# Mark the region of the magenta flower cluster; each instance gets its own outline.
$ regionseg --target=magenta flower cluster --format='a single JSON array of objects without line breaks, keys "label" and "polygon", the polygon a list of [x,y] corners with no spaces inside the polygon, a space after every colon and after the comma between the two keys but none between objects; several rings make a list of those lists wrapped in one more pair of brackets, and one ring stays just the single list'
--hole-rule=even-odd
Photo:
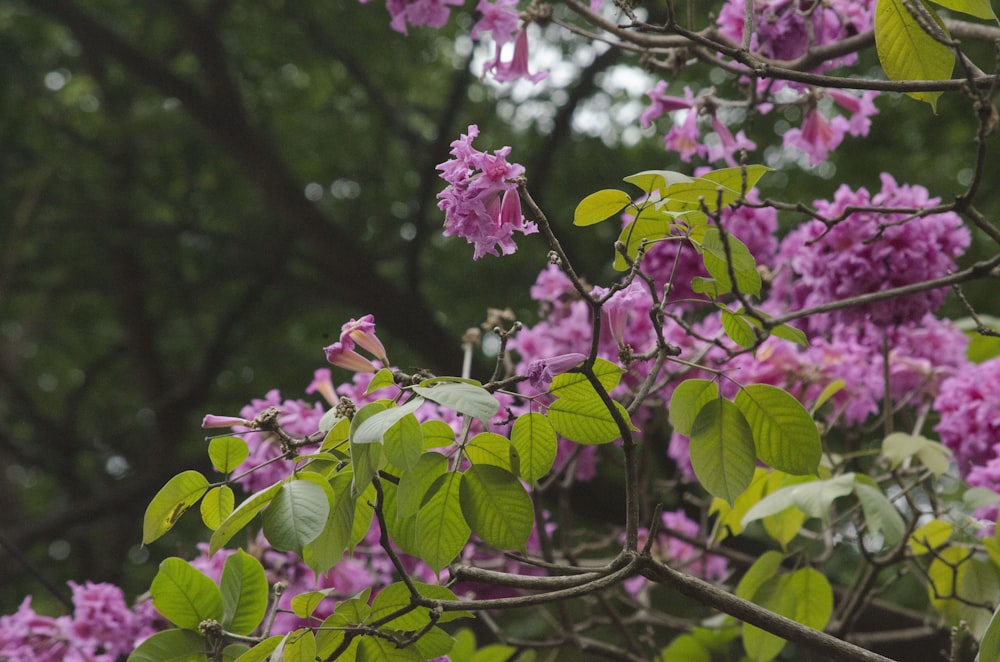
[{"label": "magenta flower cluster", "polygon": [[[448,21],[450,17],[449,6],[461,6],[465,0],[386,0],[386,6],[391,18],[390,26],[394,30],[406,35],[408,26],[425,26],[435,28],[443,27]],[[367,4],[371,0],[360,0],[362,4]]]},{"label": "magenta flower cluster", "polygon": [[[956,260],[970,244],[970,233],[955,213],[927,214],[923,211],[939,203],[922,186],[898,185],[890,175],[882,174],[882,190],[873,195],[863,188],[854,191],[844,185],[837,190],[832,201],[816,201],[816,211],[831,222],[810,221],[793,230],[782,242],[776,265],[775,296],[786,299],[789,309],[801,309],[848,298],[892,289],[945,276],[956,269]],[[876,303],[853,307],[810,318],[809,328],[816,333],[828,330],[835,323],[855,323],[863,319],[887,326],[916,321],[937,310],[945,297],[946,289],[936,289]],[[901,210],[892,214],[864,210],[873,206],[884,206]]]},{"label": "magenta flower cluster", "polygon": [[472,145],[472,141],[480,133],[477,125],[469,125],[467,133],[451,143],[451,159],[437,166],[448,185],[438,196],[438,205],[445,213],[445,236],[460,236],[475,246],[474,260],[487,254],[498,255],[497,246],[505,254],[514,253],[517,247],[513,240],[513,233],[531,234],[537,231],[537,227],[523,218],[517,185],[524,172],[523,166],[507,162],[511,147],[504,147],[491,154],[477,150]]},{"label": "magenta flower cluster", "polygon": [[163,620],[148,601],[131,609],[126,603],[121,589],[113,584],[87,582],[83,584],[68,582],[72,592],[73,614],[53,617],[36,613],[31,604],[32,598],[27,596],[13,615],[0,616],[0,660],[15,662],[115,662],[127,655],[143,640],[163,627]]},{"label": "magenta flower cluster", "polygon": [[941,417],[935,428],[942,442],[953,451],[960,471],[970,484],[984,486],[1000,493],[1000,358],[995,358],[981,364],[969,367],[945,380],[934,403],[934,408]]}]

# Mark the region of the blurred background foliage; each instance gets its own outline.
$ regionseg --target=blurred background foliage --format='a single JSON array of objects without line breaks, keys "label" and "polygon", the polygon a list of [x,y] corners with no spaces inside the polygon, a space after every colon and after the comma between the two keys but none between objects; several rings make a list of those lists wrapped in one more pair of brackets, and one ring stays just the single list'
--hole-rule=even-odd
[{"label": "blurred background foliage", "polygon": [[[373,312],[391,357],[399,366],[455,374],[461,363],[460,335],[485,320],[486,306],[510,307],[528,324],[536,315],[527,290],[545,263],[545,247],[537,237],[521,241],[517,256],[471,262],[472,248],[459,239],[444,239],[435,196],[443,187],[433,166],[447,159],[449,144],[472,123],[480,124],[479,149],[513,145],[511,159],[526,166],[530,190],[562,235],[579,269],[594,283],[608,280],[612,224],[575,232],[569,227],[574,206],[584,196],[645,168],[692,169],[661,147],[665,127],[640,133],[636,121],[655,76],[668,75],[673,92],[721,83],[699,66],[674,72],[643,72],[632,57],[576,41],[555,25],[545,28],[553,46],[537,50],[553,73],[543,84],[500,87],[479,80],[487,45],[470,42],[471,2],[441,31],[413,28],[409,37],[390,31],[385,8],[353,2],[206,0],[136,3],[123,0],[0,0],[0,415],[0,558],[21,554],[62,592],[67,579],[115,581],[132,597],[146,588],[158,560],[202,535],[194,518],[149,549],[139,548],[141,517],[149,498],[171,475],[193,466],[208,469],[200,423],[203,413],[232,414],[273,387],[297,399],[346,319]],[[826,167],[810,170],[787,164],[761,186],[766,196],[807,202],[831,195],[840,181],[877,190],[882,169],[947,199],[968,182],[974,124],[967,103],[958,96],[941,100],[938,114],[904,97],[882,95],[870,139],[849,139]],[[19,561],[7,557],[0,565],[0,613],[11,612],[26,593],[36,594],[37,607],[52,599]],[[745,128],[762,147],[799,118],[770,115],[755,119]],[[978,202],[994,215],[999,207],[996,187],[986,189]],[[972,301],[988,309],[989,293],[971,288]],[[874,67],[874,53],[866,53],[859,71]],[[766,151],[750,161],[779,158]]]}]

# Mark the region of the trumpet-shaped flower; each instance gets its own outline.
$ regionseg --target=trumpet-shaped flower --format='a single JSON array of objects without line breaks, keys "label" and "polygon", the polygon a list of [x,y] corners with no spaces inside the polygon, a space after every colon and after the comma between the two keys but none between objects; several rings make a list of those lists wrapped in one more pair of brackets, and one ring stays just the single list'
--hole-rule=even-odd
[{"label": "trumpet-shaped flower", "polygon": [[510,82],[522,78],[535,83],[547,78],[548,72],[541,71],[533,74],[529,72],[528,64],[528,57],[529,53],[527,33],[526,28],[522,28],[514,38],[514,47],[511,61],[504,62],[501,58],[501,51],[503,44],[498,41],[495,58],[485,64],[485,73],[492,73],[497,82]]}]

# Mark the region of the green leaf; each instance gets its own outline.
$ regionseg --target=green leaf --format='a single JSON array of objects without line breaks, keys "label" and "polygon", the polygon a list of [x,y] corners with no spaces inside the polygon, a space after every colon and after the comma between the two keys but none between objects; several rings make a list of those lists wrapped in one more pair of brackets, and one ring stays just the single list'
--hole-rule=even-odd
[{"label": "green leaf", "polygon": [[[922,20],[946,38],[950,38],[939,17],[921,0],[879,0],[876,6],[874,25],[877,51],[880,61],[889,79],[894,80],[941,80],[950,79],[954,65],[954,55],[951,49],[929,35],[905,5],[910,1],[916,13],[923,16]],[[937,100],[942,93],[938,91],[907,92],[911,97],[929,104],[935,109]]]},{"label": "green leaf", "polygon": [[622,191],[613,189],[605,189],[586,196],[577,206],[574,213],[574,226],[587,226],[601,222],[618,213],[632,202],[629,195]]},{"label": "green leaf", "polygon": [[210,540],[210,555],[214,553],[228,542],[235,534],[246,526],[274,497],[282,487],[282,482],[278,482],[253,495],[238,506],[233,512],[215,531]]},{"label": "green leaf", "polygon": [[351,495],[351,488],[353,480],[351,472],[347,470],[335,476],[328,484],[329,491],[325,491],[329,504],[329,513],[322,532],[311,542],[303,548],[303,560],[318,574],[324,573],[340,561],[350,542],[355,512],[355,502]]},{"label": "green leaf", "polygon": [[693,182],[692,178],[679,172],[663,170],[646,170],[623,178],[623,181],[630,183],[639,188],[648,194],[658,190],[663,189],[675,184]]},{"label": "green leaf", "polygon": [[920,527],[913,532],[907,542],[910,549],[914,555],[918,556],[928,553],[932,550],[940,548],[950,540],[953,533],[953,527],[951,523],[935,518]]},{"label": "green leaf", "polygon": [[945,548],[936,552],[927,571],[929,596],[931,603],[949,625],[953,626],[964,620],[975,638],[983,637],[992,617],[992,611],[979,606],[994,603],[1000,590],[1000,575],[997,567],[990,561],[977,558],[972,550],[957,546]]},{"label": "green leaf", "polygon": [[439,478],[431,489],[432,495],[420,509],[417,515],[415,542],[419,556],[432,569],[439,571],[455,558],[462,550],[469,538],[470,529],[462,513],[460,498],[461,473],[449,472]]},{"label": "green leaf", "polygon": [[822,455],[822,444],[816,424],[806,409],[792,396],[782,389],[766,384],[755,384],[741,388],[734,400],[735,404],[750,426],[757,455],[761,461],[783,472],[795,475],[815,475]]},{"label": "green leaf", "polygon": [[356,662],[424,662],[424,659],[414,647],[399,648],[391,641],[378,637],[365,636],[361,638],[357,651]]},{"label": "green leaf", "polygon": [[841,379],[837,379],[826,386],[817,398],[812,410],[813,414],[817,411],[831,398],[844,388],[846,385],[845,381]]},{"label": "green leaf", "polygon": [[729,266],[730,262],[740,292],[748,295],[759,296],[763,284],[754,258],[744,243],[732,235],[728,235],[726,239],[730,252],[727,258],[726,248],[718,228],[708,228],[700,243],[703,253],[703,262],[710,275],[718,282],[721,289],[726,292],[733,290]]},{"label": "green leaf", "polygon": [[875,534],[882,532],[886,545],[893,547],[902,541],[906,533],[906,525],[901,515],[891,502],[879,489],[861,481],[861,477],[857,478],[854,490],[856,495],[860,501],[869,532]]},{"label": "green leaf", "polygon": [[393,385],[395,382],[392,370],[388,368],[382,368],[374,375],[365,392],[366,395],[386,387]]},{"label": "green leaf", "polygon": [[420,655],[422,660],[429,660],[437,658],[442,658],[450,653],[454,644],[454,638],[441,628],[435,626],[424,632],[422,636],[414,642],[414,646]]},{"label": "green leaf", "polygon": [[[411,594],[404,582],[396,582],[383,589],[372,601],[370,620],[380,620],[411,603]],[[394,629],[412,631],[420,630],[430,623],[430,611],[427,607],[419,606],[389,621],[385,625]],[[457,596],[447,587],[417,582],[412,583],[422,597],[435,600],[458,600]],[[442,613],[438,621],[442,623],[473,616],[467,611],[447,611]]]},{"label": "green leaf", "polygon": [[268,582],[262,565],[258,560],[241,549],[226,559],[220,582],[220,586],[224,609],[222,624],[225,629],[240,635],[248,635],[254,631],[264,618],[268,603]]},{"label": "green leaf", "polygon": [[751,484],[755,467],[754,444],[750,428],[742,413],[730,401],[719,398],[706,403],[698,413],[692,427],[690,437],[690,454],[692,467],[696,476],[707,491],[731,504]]},{"label": "green leaf", "polygon": [[[664,239],[671,234],[671,215],[663,214],[653,208],[648,207],[656,215],[652,217],[645,209],[639,216],[628,223],[621,231],[617,241],[625,245],[627,255],[634,261],[637,257],[639,249],[644,241],[651,242]],[[629,269],[629,264],[621,253],[616,251],[613,266],[616,271],[625,271]]]},{"label": "green leaf", "polygon": [[352,495],[355,499],[365,490],[378,470],[383,457],[382,444],[363,443],[359,444],[355,442],[357,431],[368,419],[384,412],[387,408],[383,403],[373,402],[363,407],[356,413],[351,422],[350,445],[350,450],[354,479],[352,487]]},{"label": "green leaf", "polygon": [[170,629],[155,633],[143,641],[127,658],[127,662],[207,662],[208,658],[206,654],[207,643],[204,637],[197,633],[190,630],[174,629]]},{"label": "green leaf", "polygon": [[835,499],[848,495],[853,491],[855,482],[855,473],[848,473],[826,480],[813,480],[783,488],[765,497],[751,508],[741,520],[743,526],[758,519],[779,513],[791,506],[795,506],[811,517],[827,519],[829,509]]},{"label": "green leaf", "polygon": [[700,176],[700,179],[707,180],[715,183],[737,193],[748,193],[766,173],[773,171],[773,168],[760,165],[749,165],[742,167],[734,167],[711,171]]},{"label": "green leaf", "polygon": [[411,414],[402,418],[398,423],[386,431],[383,444],[385,456],[390,463],[403,470],[409,470],[416,464],[423,452],[423,445],[424,439],[420,424],[416,417]]},{"label": "green leaf", "polygon": [[[949,9],[974,16],[983,19],[996,21],[996,16],[991,6],[990,0],[932,0],[937,4]],[[992,659],[988,657],[984,659]]]},{"label": "green leaf", "polygon": [[310,617],[314,612],[321,602],[331,595],[336,594],[337,588],[328,588],[299,594],[292,598],[290,607],[293,613],[300,618],[305,619]]},{"label": "green leaf", "polygon": [[943,445],[918,435],[911,435],[897,432],[891,434],[884,439],[882,446],[882,453],[890,463],[890,468],[896,469],[910,457],[915,457],[939,478],[947,469],[953,452]]},{"label": "green leaf", "polygon": [[693,292],[705,295],[714,300],[729,292],[731,290],[724,290],[715,279],[699,277],[693,277],[690,284]]},{"label": "green leaf", "polygon": [[555,461],[557,449],[557,435],[545,416],[534,411],[521,416],[514,423],[511,433],[511,443],[518,453],[519,459],[519,476],[529,483],[533,483],[547,474],[551,469]]},{"label": "green leaf", "polygon": [[387,533],[393,542],[401,551],[412,556],[416,556],[415,547],[416,513],[405,516],[399,516],[397,511],[398,501],[398,486],[390,481],[384,481],[382,485],[383,491],[383,514],[386,521]]},{"label": "green leaf", "polygon": [[206,493],[200,504],[200,510],[203,521],[208,528],[214,531],[233,511],[235,500],[234,493],[230,487],[224,485],[213,488]]},{"label": "green leaf", "polygon": [[[554,378],[550,386],[549,393],[563,399],[590,400],[597,396],[597,392],[584,373],[575,372],[559,374]],[[619,383],[624,370],[608,360],[598,358],[593,367],[593,373],[604,390],[610,393]]]},{"label": "green leaf", "polygon": [[[787,642],[779,636],[772,634],[747,623],[743,623],[741,628],[743,643],[748,659],[754,662],[768,662],[776,657],[785,646]],[[781,575],[770,578],[758,589],[754,602],[771,611],[791,619],[795,608],[795,598],[791,592],[785,589],[790,579],[789,575]]]},{"label": "green leaf", "polygon": [[756,344],[757,340],[757,336],[752,325],[740,315],[723,308],[721,312],[721,319],[724,331],[728,337],[741,347],[748,348]]},{"label": "green leaf", "polygon": [[232,436],[214,438],[210,441],[208,451],[209,457],[215,469],[221,473],[229,473],[245,461],[249,455],[249,447],[244,439]]},{"label": "green leaf", "polygon": [[460,491],[460,501],[462,512],[472,531],[488,544],[501,549],[511,549],[524,552],[526,542],[531,533],[534,523],[532,501],[517,478],[507,471],[489,464],[477,464],[468,469],[463,475]]},{"label": "green leaf", "polygon": [[450,446],[455,443],[455,431],[446,423],[438,419],[434,419],[421,424],[421,428],[423,435],[423,448],[425,450]]},{"label": "green leaf", "polygon": [[[591,445],[610,443],[621,437],[620,429],[609,411],[594,390],[592,399],[570,399],[560,398],[550,405],[548,412],[549,422],[557,433],[576,443]],[[620,403],[613,401],[614,405],[628,425],[630,420],[628,414]]]},{"label": "green leaf", "polygon": [[427,399],[460,413],[480,420],[487,424],[499,410],[499,403],[493,395],[480,386],[466,383],[445,383],[431,387],[413,386],[412,390]]},{"label": "green leaf", "polygon": [[977,486],[967,489],[962,496],[962,501],[965,506],[971,509],[977,509],[993,505],[1000,501],[1000,494],[990,488]]},{"label": "green leaf", "polygon": [[751,566],[740,580],[735,590],[735,594],[739,597],[749,601],[753,601],[759,589],[768,581],[778,575],[783,559],[782,554],[773,550],[769,550],[760,556]]},{"label": "green leaf", "polygon": [[188,630],[196,630],[202,621],[210,619],[222,622],[224,613],[222,596],[219,589],[211,579],[182,559],[175,557],[169,557],[162,562],[150,588],[153,604],[162,615],[179,627]]},{"label": "green leaf", "polygon": [[301,552],[303,546],[311,542],[319,536],[325,525],[331,508],[326,494],[320,486],[309,480],[294,480],[282,486],[262,515],[263,533],[274,548],[283,551],[292,551]]},{"label": "green leaf", "polygon": [[1000,660],[1000,618],[997,617],[1000,612],[1000,606],[998,606],[991,619],[980,642],[979,651],[979,660]]},{"label": "green leaf", "polygon": [[414,468],[410,471],[404,472],[400,478],[397,494],[397,517],[406,517],[417,513],[423,503],[430,489],[448,469],[448,461],[444,455],[434,452],[429,452],[423,454]]},{"label": "green leaf", "polygon": [[660,658],[660,662],[712,662],[711,651],[690,634],[682,634],[674,639],[669,646],[665,648],[661,651]]},{"label": "green leaf", "polygon": [[737,192],[710,180],[702,178],[695,178],[688,182],[676,183],[662,190],[661,194],[664,201],[661,206],[672,211],[679,211],[687,209],[713,212],[736,201],[740,197]]},{"label": "green leaf", "polygon": [[373,505],[377,498],[374,484],[370,483],[368,486],[354,502],[355,507],[351,532],[347,550],[352,551],[361,542],[370,530],[374,515],[374,510]]},{"label": "green leaf", "polygon": [[487,464],[499,467],[508,471],[512,471],[511,462],[511,455],[512,451],[516,452],[507,438],[501,435],[490,432],[486,432],[475,435],[465,446],[466,455],[472,464]]},{"label": "green leaf", "polygon": [[693,427],[695,419],[705,404],[718,399],[718,387],[716,382],[703,379],[688,379],[677,386],[671,397],[669,407],[669,417],[671,424],[676,432],[685,436],[689,436]]},{"label": "green leaf", "polygon": [[348,440],[349,436],[351,421],[345,417],[339,417],[334,420],[331,427],[328,431],[320,447],[321,452],[335,448]]},{"label": "green leaf", "polygon": [[816,630],[822,631],[828,624],[833,610],[833,591],[828,579],[815,568],[806,567],[798,570],[791,574],[784,588],[791,593],[795,600],[795,608],[793,613],[790,617],[797,622],[805,625]]},{"label": "green leaf", "polygon": [[379,411],[368,416],[358,426],[352,426],[351,444],[359,444],[381,443],[389,428],[394,426],[407,416],[413,414],[424,402],[423,398],[415,397],[403,405]]},{"label": "green leaf", "polygon": [[317,646],[314,633],[308,629],[300,629],[286,635],[286,641],[282,658],[282,662],[315,662],[317,658]]},{"label": "green leaf", "polygon": [[182,472],[169,480],[156,494],[145,511],[143,526],[143,544],[149,544],[169,531],[184,512],[201,498],[209,488],[209,482],[201,473],[191,470]]}]

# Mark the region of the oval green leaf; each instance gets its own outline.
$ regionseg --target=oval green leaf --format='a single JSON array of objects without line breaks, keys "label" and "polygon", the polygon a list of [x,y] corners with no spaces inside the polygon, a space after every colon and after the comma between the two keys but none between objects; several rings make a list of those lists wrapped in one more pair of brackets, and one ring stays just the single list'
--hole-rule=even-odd
[{"label": "oval green leaf", "polygon": [[462,512],[471,529],[486,543],[501,549],[525,550],[525,545],[534,525],[533,509],[531,500],[518,479],[507,471],[495,466],[485,464],[473,466],[464,473],[461,483],[460,498]]},{"label": "oval green leaf", "polygon": [[169,557],[160,564],[159,569],[150,586],[153,604],[162,615],[179,627],[188,630],[196,630],[202,621],[210,619],[222,622],[224,613],[222,596],[219,589],[211,579],[182,559],[175,557]]},{"label": "oval green leaf", "polygon": [[[954,65],[954,55],[950,48],[928,34],[907,7],[907,0],[879,0],[876,7],[874,28],[878,57],[887,76],[892,80],[941,80],[950,79]],[[923,16],[922,20],[934,25],[945,38],[949,38],[940,18],[920,0],[912,0],[913,9]],[[936,91],[907,92],[911,97],[929,104],[934,108],[942,92]]]},{"label": "oval green leaf", "polygon": [[229,473],[245,461],[249,455],[249,447],[244,439],[232,436],[214,438],[210,441],[208,451],[209,457],[215,469],[221,473]]},{"label": "oval green leaf", "polygon": [[461,473],[450,472],[438,478],[431,490],[432,495],[420,509],[417,515],[415,535],[415,544],[420,558],[435,571],[439,571],[455,558],[465,546],[471,531],[463,515],[460,500]]},{"label": "oval green leaf", "polygon": [[605,189],[586,196],[578,205],[574,213],[574,226],[588,226],[603,221],[619,212],[632,202],[629,195],[622,191],[613,189]]},{"label": "oval green leaf", "polygon": [[205,652],[207,644],[205,638],[199,634],[190,630],[170,629],[155,633],[141,643],[127,658],[127,662],[208,662],[208,658]]},{"label": "oval green leaf", "polygon": [[511,434],[511,442],[520,457],[519,470],[520,477],[531,484],[540,479],[550,471],[555,461],[557,449],[557,435],[545,416],[534,411],[521,416],[514,423]]},{"label": "oval green leaf", "polygon": [[180,473],[169,480],[156,494],[145,511],[143,526],[143,544],[149,544],[168,532],[184,512],[201,498],[209,488],[209,482],[201,473],[192,470]]},{"label": "oval green leaf", "polygon": [[261,562],[241,549],[226,559],[220,582],[224,611],[222,623],[225,629],[240,635],[248,635],[254,631],[263,620],[268,605],[269,589],[266,575]]},{"label": "oval green leaf", "polygon": [[425,398],[462,414],[476,418],[487,424],[499,410],[499,402],[491,393],[482,387],[467,383],[445,383],[430,387],[417,386],[411,387],[414,391]]},{"label": "oval green leaf", "polygon": [[732,402],[719,398],[705,404],[695,417],[690,436],[690,454],[692,467],[696,476],[709,493],[726,501],[730,504],[750,485],[754,475],[755,463],[754,444],[751,430],[743,415]]},{"label": "oval green leaf", "polygon": [[264,535],[276,550],[301,552],[303,546],[317,538],[325,526],[330,507],[326,493],[320,486],[309,480],[295,480],[282,486],[262,515],[262,522]]},{"label": "oval green leaf", "polygon": [[718,398],[718,387],[716,382],[703,379],[688,379],[677,386],[671,397],[669,407],[669,417],[671,424],[676,432],[686,436],[690,435],[695,419],[705,404]]},{"label": "oval green leaf", "polygon": [[756,448],[757,457],[766,464],[786,473],[797,475],[815,475],[822,455],[822,445],[817,427],[809,413],[795,398],[782,389],[766,384],[753,384],[741,389],[734,400],[736,406],[749,424]]},{"label": "oval green leaf", "polygon": [[200,504],[200,510],[203,521],[208,528],[214,531],[232,514],[235,502],[234,492],[227,484],[210,489],[205,495]]},{"label": "oval green leaf", "polygon": [[[549,421],[556,432],[570,440],[581,444],[592,445],[609,443],[620,438],[621,433],[617,424],[608,409],[594,391],[592,399],[559,399],[550,406],[548,411]],[[620,403],[612,402],[628,424],[629,418],[627,413]]]}]

